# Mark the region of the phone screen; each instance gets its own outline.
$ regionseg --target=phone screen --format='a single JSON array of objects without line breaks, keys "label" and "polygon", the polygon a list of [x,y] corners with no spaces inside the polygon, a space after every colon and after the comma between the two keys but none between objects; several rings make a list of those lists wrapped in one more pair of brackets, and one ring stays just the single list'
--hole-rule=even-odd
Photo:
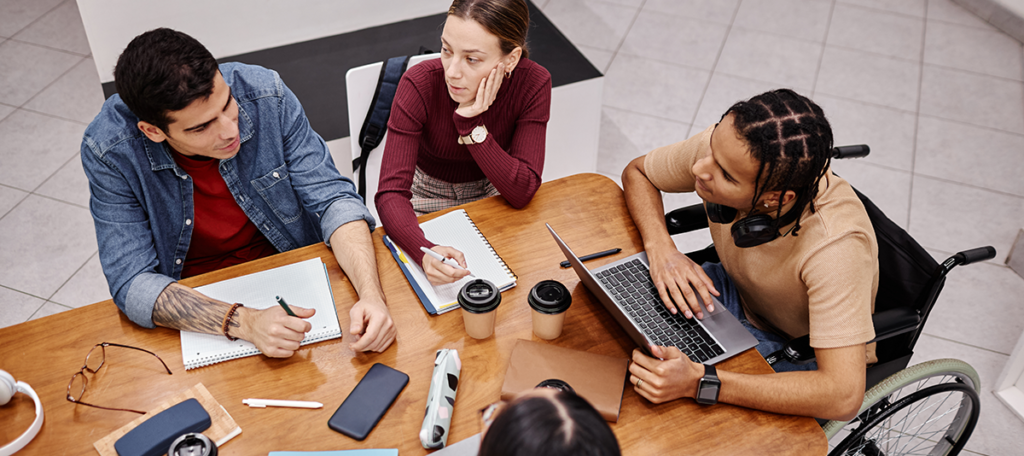
[{"label": "phone screen", "polygon": [[373,365],[367,373],[343,402],[329,420],[328,424],[331,429],[360,441],[365,439],[369,433],[377,424],[407,384],[409,379],[408,375],[385,365],[377,363]]}]

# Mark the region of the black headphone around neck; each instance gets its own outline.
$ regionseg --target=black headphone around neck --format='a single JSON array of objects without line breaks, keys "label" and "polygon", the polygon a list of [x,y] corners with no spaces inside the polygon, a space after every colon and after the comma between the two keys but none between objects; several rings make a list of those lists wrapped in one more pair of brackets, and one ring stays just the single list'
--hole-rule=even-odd
[{"label": "black headphone around neck", "polygon": [[[758,246],[770,242],[779,237],[778,220],[773,218],[766,214],[751,214],[733,224],[731,228],[731,233],[735,246],[742,248],[748,248]],[[736,217],[738,210],[734,208],[705,201],[705,208],[710,221],[721,224],[731,223]]]}]

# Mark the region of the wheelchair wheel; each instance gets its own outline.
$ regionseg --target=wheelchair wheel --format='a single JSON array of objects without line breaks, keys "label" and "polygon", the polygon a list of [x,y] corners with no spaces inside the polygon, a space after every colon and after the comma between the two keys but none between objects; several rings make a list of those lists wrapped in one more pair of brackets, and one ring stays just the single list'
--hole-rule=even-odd
[{"label": "wheelchair wheel", "polygon": [[977,373],[968,363],[954,359],[941,359],[918,364],[892,375],[867,392],[858,417],[850,421],[829,421],[823,427],[829,442],[830,456],[846,455],[885,456],[906,455],[956,455],[961,451],[976,425],[980,410],[980,400],[977,393],[980,383]]}]

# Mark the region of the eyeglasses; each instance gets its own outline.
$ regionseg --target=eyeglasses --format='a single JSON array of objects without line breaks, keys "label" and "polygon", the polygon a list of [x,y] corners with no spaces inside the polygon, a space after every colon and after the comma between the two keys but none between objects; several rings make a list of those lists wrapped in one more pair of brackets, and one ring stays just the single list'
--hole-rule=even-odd
[{"label": "eyeglasses", "polygon": [[[107,410],[132,412],[140,414],[144,414],[147,412],[137,410],[105,407],[87,403],[81,401],[88,386],[88,379],[84,372],[96,373],[105,363],[105,347],[119,347],[142,351],[156,357],[161,363],[170,376],[172,373],[165,363],[159,356],[152,352],[140,348],[118,344],[105,342],[94,345],[85,358],[85,362],[80,371],[73,375],[68,385],[67,394],[66,398],[69,402]],[[78,392],[77,397],[72,394],[76,391]]]},{"label": "eyeglasses", "polygon": [[507,401],[497,401],[479,410],[480,416],[481,430],[482,432],[486,431],[500,412],[504,409],[507,404]]}]

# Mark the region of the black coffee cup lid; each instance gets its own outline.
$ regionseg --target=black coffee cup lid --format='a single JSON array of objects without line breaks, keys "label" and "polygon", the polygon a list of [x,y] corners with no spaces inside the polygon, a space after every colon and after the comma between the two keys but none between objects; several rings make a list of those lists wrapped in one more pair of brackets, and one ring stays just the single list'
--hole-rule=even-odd
[{"label": "black coffee cup lid", "polygon": [[460,305],[463,309],[472,313],[485,313],[493,310],[501,303],[501,294],[497,287],[491,282],[484,279],[475,279],[465,284],[459,292],[457,299]]},{"label": "black coffee cup lid", "polygon": [[571,304],[571,295],[568,289],[564,285],[557,281],[553,280],[544,280],[535,285],[531,290],[528,299],[530,306],[535,310],[542,313],[551,314],[558,314],[567,310]]},{"label": "black coffee cup lid", "polygon": [[543,381],[538,384],[535,388],[548,388],[555,389],[561,391],[573,393],[575,394],[575,390],[566,382],[564,380],[551,378]]}]

